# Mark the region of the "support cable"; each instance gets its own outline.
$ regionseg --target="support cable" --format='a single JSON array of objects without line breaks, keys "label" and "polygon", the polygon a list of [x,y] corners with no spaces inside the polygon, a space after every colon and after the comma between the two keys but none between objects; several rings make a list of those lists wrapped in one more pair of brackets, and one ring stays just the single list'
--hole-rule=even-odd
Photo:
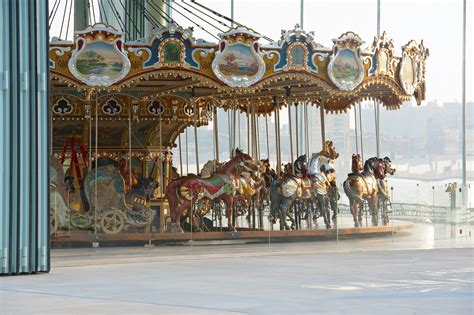
[{"label": "support cable", "polygon": [[212,16],[197,8],[192,5],[188,2],[184,2],[183,0],[183,3],[197,11],[213,20],[217,22],[221,25],[226,27],[231,28],[231,26],[227,24],[220,20],[219,20]]},{"label": "support cable", "polygon": [[54,18],[55,12],[57,12],[57,8],[59,8],[59,0],[56,0],[50,13],[48,18],[51,22],[52,15],[53,16],[53,20]]},{"label": "support cable", "polygon": [[[63,17],[62,21],[61,26],[59,37],[60,38],[62,38],[62,33],[65,20],[67,7],[68,1],[69,0],[66,0],[65,6],[64,9]],[[66,33],[67,35],[67,30]],[[72,3],[71,4],[72,6]]]},{"label": "support cable", "polygon": [[92,15],[94,22],[95,25],[97,23],[96,19],[94,6],[93,1],[94,0],[88,0],[88,5],[91,11],[92,11]]},{"label": "support cable", "polygon": [[[224,19],[232,23],[234,23],[238,26],[243,26],[247,28],[250,28],[232,19],[213,10],[199,3],[194,0],[191,0],[192,3],[194,3],[199,6],[219,17]],[[257,32],[256,33],[263,36],[261,37],[270,42],[275,42],[275,41],[268,37]]]},{"label": "support cable", "polygon": [[65,37],[66,37],[66,41],[68,38],[68,32],[71,19],[72,7],[72,3],[71,1],[70,10],[69,8],[69,13],[67,25]]},{"label": "support cable", "polygon": [[162,25],[156,18],[151,15],[151,11],[150,13],[149,10],[147,10],[144,4],[140,2],[135,3],[141,7],[141,11],[148,22],[150,22],[153,26],[157,28],[162,26]]},{"label": "support cable", "polygon": [[117,23],[121,29],[122,33],[126,29],[124,24],[122,20],[121,19],[120,14],[115,6],[111,0],[107,0],[112,10],[111,10],[114,16],[117,20],[118,23]]},{"label": "support cable", "polygon": [[[120,5],[121,5],[124,10],[126,17],[128,17],[128,18],[132,25],[135,29],[135,30],[140,37],[142,37],[142,35],[135,23],[133,18],[130,15],[122,2],[122,0],[119,0]],[[126,25],[125,26],[125,31],[127,35],[128,33],[128,37],[130,37],[130,33],[128,32],[127,31]],[[128,23],[124,23],[126,24]]]},{"label": "support cable", "polygon": [[202,30],[217,40],[220,40],[220,38],[219,38],[207,30],[202,26],[196,22],[191,19],[187,16],[175,8],[171,6],[166,2],[162,2],[164,3],[173,10],[195,25],[200,29]]},{"label": "support cable", "polygon": [[99,5],[103,6],[102,7],[102,12],[103,14],[101,14],[101,10],[99,6],[99,13],[101,21],[103,22],[102,15],[105,19],[106,24],[109,25],[109,23],[106,13],[103,2],[102,0],[99,0]]},{"label": "support cable", "polygon": [[[224,32],[224,30],[223,30],[218,27],[214,25],[210,22],[200,16],[188,9],[179,4],[179,3],[177,0],[174,4],[185,10],[187,12],[195,16],[201,20],[208,24],[216,29],[221,32]],[[173,9],[176,10],[176,8]]]},{"label": "support cable", "polygon": [[[179,26],[179,24],[175,21],[173,20],[171,16],[170,16],[158,6],[153,3],[153,1],[150,2],[150,0],[146,0],[147,4],[148,4],[168,23],[174,23]],[[166,4],[169,6],[166,1],[164,1],[162,2]]]}]

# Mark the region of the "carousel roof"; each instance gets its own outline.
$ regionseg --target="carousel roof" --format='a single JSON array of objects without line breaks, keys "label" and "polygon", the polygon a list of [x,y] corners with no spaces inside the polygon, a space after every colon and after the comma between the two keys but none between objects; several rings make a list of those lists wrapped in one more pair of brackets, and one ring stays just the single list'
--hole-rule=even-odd
[{"label": "carousel roof", "polygon": [[[375,37],[371,45],[364,48],[362,39],[353,32],[347,32],[334,39],[331,47],[326,47],[316,42],[314,33],[305,31],[298,26],[291,30],[283,31],[279,40],[265,44],[261,44],[261,35],[242,25],[219,34],[220,41],[215,43],[193,38],[193,30],[172,24],[155,29],[152,37],[135,41],[125,41],[124,34],[107,25],[99,23],[76,33],[74,42],[54,40],[50,43],[51,92],[58,99],[63,96],[70,96],[81,102],[93,99],[93,95],[99,99],[111,94],[127,99],[138,106],[142,103],[151,104],[155,99],[169,98],[163,103],[172,118],[173,106],[184,107],[187,101],[200,106],[215,106],[249,111],[254,105],[257,113],[270,113],[277,103],[281,105],[303,102],[317,104],[324,102],[324,108],[332,113],[345,111],[357,102],[370,99],[378,100],[388,109],[398,109],[403,102],[414,96],[419,105],[425,97],[425,62],[430,53],[421,41],[419,45],[413,40],[403,46],[401,56],[395,56],[393,40],[388,38],[385,32],[379,37]],[[183,100],[182,104],[173,103],[172,98]],[[153,115],[149,108],[143,115]],[[205,116],[200,123],[207,123]]]}]

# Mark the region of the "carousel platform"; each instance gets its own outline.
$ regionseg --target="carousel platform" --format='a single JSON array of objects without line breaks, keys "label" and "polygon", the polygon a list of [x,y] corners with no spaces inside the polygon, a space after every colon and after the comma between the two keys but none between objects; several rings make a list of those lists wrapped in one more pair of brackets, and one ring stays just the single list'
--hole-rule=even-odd
[{"label": "carousel platform", "polygon": [[226,231],[223,227],[222,231],[202,232],[186,232],[182,233],[174,232],[136,232],[130,231],[117,234],[96,234],[92,231],[75,231],[65,232],[51,236],[52,246],[59,248],[73,246],[78,246],[95,243],[111,246],[122,245],[129,243],[184,244],[191,242],[195,244],[212,242],[216,244],[242,243],[249,242],[268,242],[268,240],[281,242],[288,241],[302,241],[340,239],[349,239],[361,237],[372,237],[383,236],[394,233],[394,234],[408,231],[415,226],[412,222],[397,220],[393,220],[388,226],[371,226],[369,221],[366,226],[355,228],[352,224],[352,219],[347,216],[341,216],[338,228],[334,227],[330,229],[325,229],[322,223],[309,229],[304,223],[301,230],[277,230],[279,224],[275,224],[273,230],[269,229],[267,225],[264,230],[251,230],[246,227],[237,227],[237,231]]}]

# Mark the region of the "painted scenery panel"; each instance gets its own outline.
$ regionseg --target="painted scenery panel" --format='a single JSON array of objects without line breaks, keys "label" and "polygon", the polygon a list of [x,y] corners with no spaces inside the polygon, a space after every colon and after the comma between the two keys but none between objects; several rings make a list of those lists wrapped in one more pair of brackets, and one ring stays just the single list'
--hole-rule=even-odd
[{"label": "painted scenery panel", "polygon": [[154,123],[153,121],[141,121],[132,125],[132,146],[135,147],[144,148],[147,144],[147,138],[150,129]]},{"label": "painted scenery panel", "polygon": [[334,61],[333,70],[333,74],[335,78],[339,81],[356,81],[359,75],[359,66],[355,58],[356,58],[353,52],[347,49],[342,49],[339,53]]},{"label": "painted scenery panel", "polygon": [[379,62],[379,71],[383,73],[387,73],[388,71],[388,57],[386,52],[382,51],[381,50],[379,57],[380,55]]},{"label": "painted scenery panel", "polygon": [[71,137],[82,139],[83,131],[83,125],[76,122],[56,121],[54,122],[53,139],[53,146],[56,148],[63,148],[67,140]]},{"label": "painted scenery panel", "polygon": [[407,56],[403,64],[403,66],[401,70],[401,76],[403,79],[403,83],[411,85],[414,84],[415,80],[415,76],[413,62],[411,57]]},{"label": "painted scenery panel", "polygon": [[223,75],[228,77],[235,76],[246,76],[250,77],[256,75],[258,71],[259,66],[258,61],[252,52],[250,47],[240,44],[236,44],[225,49],[222,55],[217,64],[218,69]]},{"label": "painted scenery panel", "polygon": [[123,56],[116,50],[112,44],[101,42],[93,42],[85,47],[83,51],[80,52],[76,62],[76,67],[79,73],[88,79],[92,76],[107,76],[112,79],[119,76],[124,66],[123,61]]},{"label": "painted scenery panel", "polygon": [[[105,125],[99,126],[98,139],[98,143],[99,147],[122,147],[122,139],[124,132],[124,127],[118,126],[120,127]],[[95,140],[95,127],[92,131],[92,145],[94,146],[96,145]]]}]

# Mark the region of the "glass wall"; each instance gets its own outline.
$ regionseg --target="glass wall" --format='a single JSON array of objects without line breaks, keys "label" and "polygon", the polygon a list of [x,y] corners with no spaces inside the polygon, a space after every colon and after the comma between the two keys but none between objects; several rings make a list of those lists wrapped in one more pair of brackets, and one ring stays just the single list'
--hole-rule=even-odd
[{"label": "glass wall", "polygon": [[[94,101],[79,97],[66,98],[62,104],[59,95],[52,99],[51,106],[60,108],[73,107],[73,120],[57,113],[52,120],[53,155],[58,158],[63,177],[51,191],[54,207],[67,209],[67,219],[53,228],[56,240],[66,239],[75,233],[89,240],[104,239],[161,242],[163,233],[171,230],[169,206],[163,195],[165,188],[173,179],[202,170],[207,163],[215,159],[216,144],[219,148],[218,159],[221,163],[230,160],[232,145],[232,111],[219,108],[217,112],[218,130],[214,132],[214,121],[208,117],[206,123],[195,130],[189,119],[179,134],[171,134],[175,117],[171,111],[152,118],[136,119],[134,105],[145,112],[151,104],[161,113],[160,104],[128,97],[102,94]],[[419,106],[413,100],[406,102],[396,111],[380,108],[380,157],[389,157],[397,172],[387,178],[386,222],[380,215],[379,226],[385,231],[376,242],[382,243],[448,240],[469,234],[468,218],[465,212],[461,212],[461,110],[462,88],[461,63],[462,1],[438,1],[434,6],[427,1],[383,1],[381,5],[381,30],[394,39],[395,55],[401,56],[401,47],[411,39],[422,40],[430,50],[426,74],[426,100]],[[307,31],[314,31],[314,40],[330,50],[335,38],[348,31],[355,31],[364,41],[363,48],[370,47],[377,32],[377,1],[305,1],[301,15],[300,1],[260,1],[234,0],[232,9],[231,1],[199,1],[204,5],[253,29],[269,39],[279,41],[282,29],[291,30],[298,22]],[[288,226],[296,218],[295,227],[301,230],[288,232],[304,236],[301,231],[315,230],[308,238],[336,240],[339,236],[354,233],[354,223],[343,184],[351,170],[352,153],[363,153],[365,160],[376,155],[375,115],[373,101],[363,101],[360,110],[325,114],[325,139],[333,141],[339,156],[335,161],[337,198],[294,202],[288,215]],[[308,127],[301,122],[303,104],[297,108],[293,105],[281,107],[279,128],[282,164],[292,162],[301,154],[311,155],[322,150],[320,109],[315,106],[308,106]],[[282,235],[270,233],[281,229],[272,211],[267,192],[253,214],[245,202],[236,202],[233,220],[239,231],[264,230],[277,239]],[[204,8],[192,15],[177,5],[172,17],[180,26],[194,26],[194,37],[216,42],[217,33],[227,30],[227,26],[211,21]],[[277,169],[276,118],[274,113],[268,116],[257,116],[257,127],[259,159],[269,158],[269,167]],[[467,164],[469,208],[473,207],[474,148],[471,144],[474,138],[473,103],[471,88],[466,90],[467,105]],[[219,201],[212,205],[196,202],[195,206],[207,231],[225,231],[226,221],[223,203]],[[235,146],[247,152],[251,151],[247,114],[238,112],[236,116]],[[117,189],[105,193],[111,182],[95,180],[90,188],[84,186],[88,176],[100,177],[98,169],[107,172],[108,177],[120,180],[120,196],[113,195]],[[86,212],[92,199],[96,203],[107,195],[110,201],[116,198],[120,203],[105,209],[111,213]],[[323,215],[315,210],[318,202],[326,202],[330,210],[330,232],[326,232]],[[374,227],[367,202],[362,210],[361,227]],[[472,54],[471,12],[468,7],[467,55]],[[472,85],[472,61],[468,57],[466,86]],[[309,152],[295,139],[304,137],[307,127]],[[106,106],[122,109],[115,115],[107,116]],[[189,100],[179,101],[178,109],[184,113]],[[196,233],[186,218],[185,231]],[[122,206],[127,216],[113,211]],[[355,128],[361,120],[363,128],[356,133]],[[338,211],[337,225],[331,216]],[[229,27],[232,21],[220,18]],[[140,186],[141,191],[132,193],[134,187]],[[65,219],[53,216],[54,223]],[[261,39],[261,43],[268,44],[268,39]],[[79,137],[81,141],[67,142]],[[192,6],[181,4],[191,10]]]}]

